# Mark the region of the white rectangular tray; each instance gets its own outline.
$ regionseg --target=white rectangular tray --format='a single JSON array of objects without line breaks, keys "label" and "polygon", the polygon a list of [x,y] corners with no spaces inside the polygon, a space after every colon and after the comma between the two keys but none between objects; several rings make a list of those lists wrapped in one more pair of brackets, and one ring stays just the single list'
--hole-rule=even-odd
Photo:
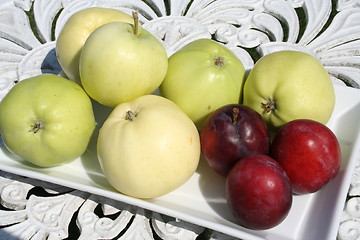
[{"label": "white rectangular tray", "polygon": [[[157,199],[147,200],[137,199],[120,194],[111,187],[105,178],[98,163],[95,150],[96,138],[91,141],[88,151],[81,157],[70,163],[57,167],[45,169],[37,168],[25,163],[11,155],[1,143],[0,148],[0,169],[9,172],[62,185],[107,197],[177,218],[240,238],[249,240],[264,239],[275,240],[296,239],[300,240],[323,239],[336,239],[341,215],[350,183],[353,170],[355,166],[355,161],[359,159],[360,141],[359,135],[360,129],[360,90],[341,86],[335,86],[336,94],[336,107],[328,125],[334,132],[338,138],[341,145],[343,159],[340,171],[336,178],[317,193],[301,196],[295,196],[291,210],[286,219],[279,225],[269,230],[257,231],[248,230],[234,223],[233,218],[227,207],[224,188],[225,180],[212,171],[202,159],[196,172],[188,182],[174,191]],[[109,111],[98,112],[98,107],[95,103],[94,107],[100,122],[105,119]]]}]

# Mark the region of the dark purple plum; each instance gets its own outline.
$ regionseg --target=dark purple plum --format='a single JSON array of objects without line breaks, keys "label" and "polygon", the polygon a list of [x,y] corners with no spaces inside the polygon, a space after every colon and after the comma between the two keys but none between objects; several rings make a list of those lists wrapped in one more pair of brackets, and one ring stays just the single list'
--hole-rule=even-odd
[{"label": "dark purple plum", "polygon": [[270,143],[270,134],[267,126],[261,115],[249,107],[239,104],[232,104],[223,106],[211,113],[205,122],[200,134],[202,153],[209,166],[222,176],[226,176],[232,167],[242,158],[254,154],[268,154]]}]

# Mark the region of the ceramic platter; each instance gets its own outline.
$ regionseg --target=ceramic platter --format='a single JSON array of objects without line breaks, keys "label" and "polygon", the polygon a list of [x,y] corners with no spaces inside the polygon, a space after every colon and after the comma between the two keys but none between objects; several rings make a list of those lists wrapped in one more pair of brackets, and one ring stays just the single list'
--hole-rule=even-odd
[{"label": "ceramic platter", "polygon": [[[262,239],[276,240],[295,239],[336,239],[341,215],[349,187],[353,170],[355,166],[355,161],[359,158],[360,142],[359,136],[360,126],[360,91],[355,89],[343,86],[335,86],[336,94],[336,106],[328,126],[334,131],[341,145],[343,159],[340,171],[336,178],[322,189],[316,193],[303,196],[295,196],[291,210],[286,219],[279,225],[269,230],[257,231],[252,231],[235,224],[232,216],[227,207],[224,188],[225,180],[214,173],[202,160],[196,172],[189,181],[174,191],[157,199],[147,200],[135,199],[116,192],[108,183],[101,170],[96,157],[96,133],[87,151],[83,156],[70,163],[58,167],[43,169],[34,167],[15,157],[7,151],[3,144],[0,145],[0,169],[9,172],[28,177],[42,180],[107,197],[177,218],[243,239],[255,240]],[[102,110],[95,104],[94,106],[98,122],[104,121],[109,111]]]}]

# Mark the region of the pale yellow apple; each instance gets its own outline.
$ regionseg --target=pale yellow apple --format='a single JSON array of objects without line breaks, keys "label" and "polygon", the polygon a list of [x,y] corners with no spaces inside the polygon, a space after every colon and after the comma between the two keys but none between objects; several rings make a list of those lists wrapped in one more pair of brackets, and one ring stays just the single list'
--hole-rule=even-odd
[{"label": "pale yellow apple", "polygon": [[335,105],[335,94],[333,84],[328,73],[320,61],[311,55],[303,52],[293,51],[280,51],[262,57],[255,65],[244,84],[243,101],[244,105],[249,106],[261,114],[271,127],[277,128],[290,121],[296,119],[311,119],[326,124],[331,116]]},{"label": "pale yellow apple", "polygon": [[89,35],[97,28],[102,25],[111,22],[118,22],[116,21],[133,23],[133,18],[128,14],[116,9],[96,7],[86,9],[82,10],[72,15],[68,20],[61,31],[56,41],[56,52],[59,63],[68,78],[76,82],[80,83],[79,76],[79,60],[81,51],[84,44]]},{"label": "pale yellow apple", "polygon": [[106,177],[111,185],[121,193],[138,198],[155,198],[170,192],[174,190],[186,182],[193,174],[198,166],[200,155],[200,145],[199,134],[193,122],[180,109],[176,104],[163,97],[155,95],[144,95],[132,101],[118,105],[113,111],[100,129],[97,145],[97,152],[100,164]]}]

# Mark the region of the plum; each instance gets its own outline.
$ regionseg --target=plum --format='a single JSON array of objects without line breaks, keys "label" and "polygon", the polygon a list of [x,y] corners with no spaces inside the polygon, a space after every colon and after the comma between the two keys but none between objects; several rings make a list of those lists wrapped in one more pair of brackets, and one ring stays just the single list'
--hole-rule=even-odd
[{"label": "plum", "polygon": [[209,166],[222,176],[226,176],[235,163],[244,157],[254,154],[268,154],[270,145],[270,134],[267,126],[261,115],[249,107],[241,104],[230,104],[219,108],[210,114],[205,122],[200,134],[201,146],[202,153]]},{"label": "plum", "polygon": [[336,176],[340,168],[341,162],[341,152],[340,145],[334,133],[325,125],[317,121],[306,119],[298,119],[289,122],[279,129],[275,136],[271,145],[270,155],[281,165],[287,174],[292,184],[293,193],[300,195],[315,192],[322,188],[326,184]]},{"label": "plum", "polygon": [[244,158],[235,164],[229,173],[226,179],[226,197],[229,208],[238,223],[247,228],[257,230],[262,230],[272,228],[279,224],[285,219],[289,212],[292,204],[293,196],[290,181],[285,172],[277,161],[266,155],[260,154],[256,154]]}]

